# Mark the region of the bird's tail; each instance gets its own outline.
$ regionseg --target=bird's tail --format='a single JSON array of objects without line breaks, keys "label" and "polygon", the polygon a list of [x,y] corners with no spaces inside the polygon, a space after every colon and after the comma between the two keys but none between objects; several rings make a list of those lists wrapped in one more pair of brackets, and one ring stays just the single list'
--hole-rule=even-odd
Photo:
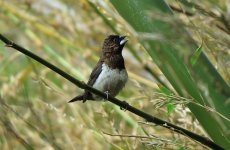
[{"label": "bird's tail", "polygon": [[77,101],[83,101],[83,103],[87,101],[85,100],[94,100],[94,99],[91,93],[87,92],[83,93],[85,94],[79,95],[75,97],[67,103],[71,103]]},{"label": "bird's tail", "polygon": [[73,99],[68,102],[69,103],[71,103],[77,101],[81,101],[85,102],[86,101],[84,95],[84,94],[77,96],[73,98]]}]

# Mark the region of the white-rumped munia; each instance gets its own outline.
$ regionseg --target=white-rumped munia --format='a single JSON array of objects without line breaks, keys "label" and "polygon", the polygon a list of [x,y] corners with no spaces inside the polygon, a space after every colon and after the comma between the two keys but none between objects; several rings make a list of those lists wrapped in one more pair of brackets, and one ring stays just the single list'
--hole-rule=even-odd
[{"label": "white-rumped munia", "polygon": [[[111,96],[116,96],[126,84],[128,77],[128,75],[125,66],[124,59],[122,55],[122,51],[125,44],[126,44],[127,40],[125,36],[113,35],[109,35],[104,41],[104,43],[102,49],[100,58],[97,64],[91,73],[91,74],[87,83],[90,86],[108,94]],[[79,101],[83,101],[84,102],[87,100],[98,100],[102,99],[100,98],[86,90],[85,91],[82,95],[77,96],[70,101],[69,102]]]}]

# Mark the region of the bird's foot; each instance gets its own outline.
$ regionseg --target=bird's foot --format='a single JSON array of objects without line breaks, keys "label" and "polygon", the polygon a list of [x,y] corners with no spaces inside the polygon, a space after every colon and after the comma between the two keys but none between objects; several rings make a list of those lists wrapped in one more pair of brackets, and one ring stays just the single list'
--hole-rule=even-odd
[{"label": "bird's foot", "polygon": [[104,101],[107,101],[109,96],[109,92],[107,91],[103,92],[106,94],[106,98],[103,98]]},{"label": "bird's foot", "polygon": [[[120,107],[120,109],[126,111],[129,105],[126,101],[122,101],[123,105],[122,107]],[[124,107],[123,106],[124,106]]]}]

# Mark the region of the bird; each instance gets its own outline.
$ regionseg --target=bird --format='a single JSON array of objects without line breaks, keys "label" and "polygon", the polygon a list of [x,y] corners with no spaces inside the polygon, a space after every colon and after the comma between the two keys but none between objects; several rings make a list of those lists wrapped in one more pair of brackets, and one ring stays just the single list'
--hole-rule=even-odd
[{"label": "bird", "polygon": [[[88,85],[102,92],[106,93],[108,98],[108,95],[115,97],[122,89],[125,85],[128,79],[128,75],[126,70],[125,65],[124,59],[122,55],[122,51],[125,45],[128,40],[127,40],[126,36],[112,35],[110,35],[105,38],[102,48],[100,58],[90,75],[87,85]],[[83,94],[77,96],[70,100],[69,103],[77,101],[83,101],[83,103],[87,101],[88,100],[101,100],[103,99],[93,94],[89,91],[85,90]]]}]

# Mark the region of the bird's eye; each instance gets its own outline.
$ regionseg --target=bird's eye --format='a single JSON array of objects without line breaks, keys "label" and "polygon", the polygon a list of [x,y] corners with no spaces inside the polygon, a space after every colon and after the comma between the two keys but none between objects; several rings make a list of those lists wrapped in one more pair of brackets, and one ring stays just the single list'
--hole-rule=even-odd
[{"label": "bird's eye", "polygon": [[115,38],[113,38],[113,42],[116,43],[117,43],[117,39]]}]

